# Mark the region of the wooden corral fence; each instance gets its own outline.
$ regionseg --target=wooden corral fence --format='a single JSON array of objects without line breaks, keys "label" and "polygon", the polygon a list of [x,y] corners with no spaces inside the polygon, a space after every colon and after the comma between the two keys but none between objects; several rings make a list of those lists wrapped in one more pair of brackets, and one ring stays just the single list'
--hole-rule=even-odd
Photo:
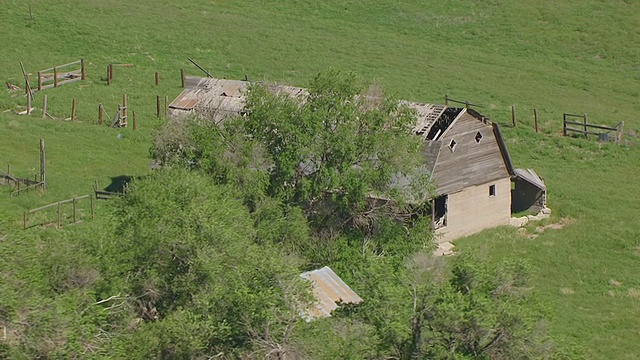
[{"label": "wooden corral fence", "polygon": [[30,92],[41,91],[48,88],[56,87],[73,82],[81,80],[85,80],[86,76],[85,59],[80,59],[80,60],[65,64],[52,67],[47,69],[41,70],[37,72],[37,88],[29,88]]},{"label": "wooden corral fence", "polygon": [[100,190],[98,185],[98,181],[95,181],[94,186],[94,191],[95,197],[96,199],[105,200],[112,198],[114,196],[122,196],[126,194],[128,185],[125,185],[121,192],[117,192],[102,190]]},{"label": "wooden corral fence", "polygon": [[7,185],[13,187],[11,195],[17,195],[24,191],[28,191],[37,188],[41,188],[44,192],[46,189],[46,170],[45,147],[44,139],[40,139],[40,174],[33,174],[33,181],[29,178],[20,178],[12,175],[10,165],[7,166],[7,172],[1,171],[0,169],[0,185]]},{"label": "wooden corral fence", "polygon": [[[598,125],[588,123],[588,119],[586,114],[578,115],[577,114],[563,113],[563,135],[567,136],[571,133],[576,133],[584,135],[586,139],[591,135],[597,135],[599,141],[603,142],[610,141],[609,132],[615,132],[615,137],[613,140],[620,143],[622,140],[624,125],[624,121],[621,121],[620,123],[613,127]],[[575,121],[571,119],[582,119],[582,121]]]},{"label": "wooden corral fence", "polygon": [[[118,104],[117,111],[111,119],[110,123],[110,127],[114,128],[117,127],[128,127],[128,105],[127,96],[125,93],[123,96],[123,105]],[[98,124],[102,126],[105,116],[109,119],[109,115],[106,112],[102,103],[98,104]],[[135,110],[133,113],[134,129],[136,128]]]},{"label": "wooden corral fence", "polygon": [[[90,214],[92,218],[94,215],[94,206],[93,197],[90,195],[85,195],[64,200],[49,204],[33,209],[24,212],[23,217],[23,228],[26,229],[34,226],[43,225],[55,224],[58,230],[61,228],[63,221],[72,223],[70,224],[75,224],[81,221],[82,216],[78,208],[78,201],[85,199],[89,199],[90,203]],[[45,220],[39,219],[34,223],[30,223],[30,217],[32,218],[33,214],[38,213],[55,207],[57,216],[56,220],[52,221],[47,217],[45,215]],[[71,213],[65,213],[62,206],[67,204],[71,204],[72,206]]]}]

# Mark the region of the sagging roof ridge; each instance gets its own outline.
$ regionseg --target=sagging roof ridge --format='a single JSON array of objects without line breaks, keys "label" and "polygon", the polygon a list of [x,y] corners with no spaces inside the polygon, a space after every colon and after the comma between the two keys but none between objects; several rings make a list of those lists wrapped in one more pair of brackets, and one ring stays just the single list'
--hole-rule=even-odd
[{"label": "sagging roof ridge", "polygon": [[[168,106],[173,109],[187,111],[193,110],[199,102],[217,103],[221,111],[229,113],[234,112],[240,113],[243,109],[244,96],[243,92],[250,84],[259,84],[266,87],[271,93],[278,94],[284,93],[294,97],[307,95],[308,91],[304,88],[259,81],[237,80],[222,78],[212,78],[192,76],[185,76],[185,90]],[[405,105],[417,112],[417,120],[412,130],[414,134],[421,135],[424,141],[429,141],[438,139],[426,139],[429,132],[439,118],[449,109],[461,109],[447,105],[405,100],[399,100],[399,105]],[[476,111],[469,108],[465,108],[469,113],[480,120],[487,119]],[[445,131],[451,128],[452,123]],[[438,136],[443,136],[444,132]],[[463,110],[458,116],[464,112]]]}]

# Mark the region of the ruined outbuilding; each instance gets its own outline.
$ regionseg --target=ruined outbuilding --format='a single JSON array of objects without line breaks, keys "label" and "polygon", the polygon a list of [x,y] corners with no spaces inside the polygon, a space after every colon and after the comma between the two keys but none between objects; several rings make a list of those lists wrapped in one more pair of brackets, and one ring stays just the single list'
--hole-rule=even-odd
[{"label": "ruined outbuilding", "polygon": [[[546,208],[546,187],[542,179],[532,170],[514,169],[509,154],[498,125],[471,108],[402,101],[401,103],[415,109],[418,117],[413,132],[424,140],[424,153],[426,169],[430,175],[433,191],[430,199],[433,225],[439,242],[446,242],[475,233],[488,228],[509,224],[512,212],[539,211]],[[229,116],[244,114],[244,94],[250,83],[243,81],[209,78],[187,77],[185,90],[169,105],[171,117],[178,118],[190,115],[205,116],[218,122]],[[308,92],[302,88],[278,85],[264,85],[274,94],[285,93],[293,97],[306,96]]]},{"label": "ruined outbuilding", "polygon": [[331,312],[339,307],[339,304],[360,304],[363,300],[351,288],[338,277],[332,269],[327,266],[320,269],[305,272],[300,275],[302,278],[311,282],[313,289],[313,293],[316,301],[312,306],[302,310],[301,315],[305,320],[309,321],[318,318],[331,316]]}]

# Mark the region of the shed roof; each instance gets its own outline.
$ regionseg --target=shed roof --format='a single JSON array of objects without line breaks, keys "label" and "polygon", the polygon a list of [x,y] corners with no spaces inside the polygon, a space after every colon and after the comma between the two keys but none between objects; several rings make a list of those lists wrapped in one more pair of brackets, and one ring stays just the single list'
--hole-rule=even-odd
[{"label": "shed roof", "polygon": [[302,317],[309,321],[317,318],[330,316],[331,312],[337,308],[339,303],[346,303],[357,304],[364,301],[329,267],[325,266],[324,268],[302,273],[300,276],[304,279],[311,281],[313,285],[313,292],[317,302],[311,307],[303,311]]},{"label": "shed roof", "polygon": [[546,186],[541,178],[537,174],[533,169],[515,169],[515,179],[521,179],[529,183],[542,190],[546,190]]}]

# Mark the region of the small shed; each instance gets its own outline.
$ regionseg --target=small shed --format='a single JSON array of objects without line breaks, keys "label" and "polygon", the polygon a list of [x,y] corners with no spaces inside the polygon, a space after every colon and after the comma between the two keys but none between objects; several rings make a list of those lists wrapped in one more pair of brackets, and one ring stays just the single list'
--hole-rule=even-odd
[{"label": "small shed", "polygon": [[543,180],[538,176],[534,170],[530,169],[515,169],[513,179],[514,187],[512,190],[512,213],[516,213],[524,211],[530,211],[537,213],[546,207],[546,186]]},{"label": "small shed", "polygon": [[364,300],[358,296],[330,267],[326,266],[323,268],[302,273],[300,277],[311,282],[313,287],[313,293],[317,301],[309,308],[305,309],[301,312],[301,316],[308,322],[318,318],[331,316],[331,312],[339,307],[339,303],[350,304],[356,304],[360,303]]}]

